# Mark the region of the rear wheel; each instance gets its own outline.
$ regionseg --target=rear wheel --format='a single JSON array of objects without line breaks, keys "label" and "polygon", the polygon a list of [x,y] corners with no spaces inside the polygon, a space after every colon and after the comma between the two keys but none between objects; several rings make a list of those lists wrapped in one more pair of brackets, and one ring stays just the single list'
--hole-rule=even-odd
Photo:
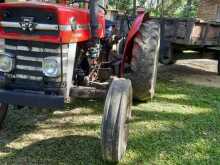
[{"label": "rear wheel", "polygon": [[6,117],[8,109],[8,105],[3,103],[0,103],[0,127],[1,127]]},{"label": "rear wheel", "polygon": [[102,122],[101,137],[102,150],[103,154],[103,159],[110,162],[116,162],[120,161],[124,154],[126,150],[128,137],[128,123],[127,123],[131,115],[132,93],[132,89],[130,80],[120,79],[116,79],[118,80],[113,80],[113,81],[110,87],[107,95],[104,109],[104,113]]},{"label": "rear wheel", "polygon": [[128,78],[132,81],[133,93],[134,99],[136,99],[140,101],[144,101],[154,96],[157,76],[157,71],[159,54],[160,40],[160,25],[157,23],[153,21],[147,21],[142,24],[139,31],[136,36],[134,40],[134,44],[132,52],[131,71],[128,75]]}]

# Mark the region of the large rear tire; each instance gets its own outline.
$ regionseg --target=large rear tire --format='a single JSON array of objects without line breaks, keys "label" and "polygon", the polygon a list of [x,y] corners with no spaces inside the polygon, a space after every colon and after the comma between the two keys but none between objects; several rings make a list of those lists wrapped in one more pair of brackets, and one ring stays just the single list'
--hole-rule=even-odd
[{"label": "large rear tire", "polygon": [[134,44],[132,52],[131,68],[131,72],[128,74],[128,78],[131,80],[133,89],[133,93],[134,99],[141,101],[144,101],[154,96],[157,76],[157,71],[159,54],[160,40],[160,25],[157,23],[153,21],[147,21],[142,24],[139,31],[136,36],[134,40]]},{"label": "large rear tire", "polygon": [[0,103],[0,127],[2,127],[2,125],[6,117],[8,110],[8,105],[3,103]]},{"label": "large rear tire", "polygon": [[132,88],[130,80],[120,79],[116,79],[118,80],[113,80],[113,81],[110,87],[107,95],[104,109],[104,113],[102,122],[101,137],[102,150],[103,154],[103,158],[105,161],[112,162],[117,162],[121,160],[126,150],[129,130],[128,129],[128,123],[127,123],[129,119],[131,114],[132,96]]}]

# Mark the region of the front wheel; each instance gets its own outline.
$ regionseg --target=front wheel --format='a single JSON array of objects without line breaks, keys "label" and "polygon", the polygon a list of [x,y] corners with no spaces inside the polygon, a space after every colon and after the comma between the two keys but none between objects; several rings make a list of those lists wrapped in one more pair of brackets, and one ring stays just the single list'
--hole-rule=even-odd
[{"label": "front wheel", "polygon": [[8,109],[8,104],[0,103],[0,127],[1,127],[6,117]]},{"label": "front wheel", "polygon": [[108,92],[105,103],[104,112],[102,123],[101,136],[101,140],[103,156],[103,159],[109,162],[117,162],[121,160],[126,150],[128,137],[128,123],[127,123],[131,115],[132,93],[131,81],[130,80],[120,79],[115,79],[117,80],[113,80]]}]

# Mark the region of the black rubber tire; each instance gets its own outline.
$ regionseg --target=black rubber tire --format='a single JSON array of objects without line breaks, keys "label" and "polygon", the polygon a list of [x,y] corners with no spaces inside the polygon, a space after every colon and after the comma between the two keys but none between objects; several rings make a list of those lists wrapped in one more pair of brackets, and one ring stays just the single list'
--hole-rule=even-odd
[{"label": "black rubber tire", "polygon": [[7,115],[8,109],[8,105],[3,103],[0,103],[0,127],[2,127],[2,125]]},{"label": "black rubber tire", "polygon": [[116,79],[118,80],[113,80],[108,92],[105,103],[103,119],[102,118],[101,138],[101,142],[103,159],[106,161],[111,162],[117,162],[121,160],[126,150],[129,130],[128,129],[128,121],[131,115],[132,95],[132,89],[131,82],[130,80],[120,79]]},{"label": "black rubber tire", "polygon": [[159,62],[162,64],[167,65],[171,65],[176,63],[176,58],[177,52],[176,50],[171,47],[173,46],[169,46],[166,50],[162,51],[159,57]]},{"label": "black rubber tire", "polygon": [[134,40],[134,44],[132,52],[131,68],[131,72],[128,74],[128,78],[131,80],[133,89],[133,95],[134,99],[141,101],[145,101],[150,98],[154,97],[157,76],[158,60],[159,56],[160,40],[160,25],[157,23],[153,21],[147,21],[142,24],[139,31],[136,36]]}]

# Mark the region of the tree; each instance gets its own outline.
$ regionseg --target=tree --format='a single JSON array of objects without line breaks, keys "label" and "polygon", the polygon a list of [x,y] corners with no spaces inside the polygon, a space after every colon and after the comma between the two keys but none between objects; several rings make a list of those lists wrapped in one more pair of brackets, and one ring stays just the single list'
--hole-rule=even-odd
[{"label": "tree", "polygon": [[[121,10],[131,10],[133,8],[135,1],[136,1],[137,6],[146,7],[144,8],[148,11],[152,11],[152,15],[156,16],[160,16],[161,15],[161,11],[163,11],[164,16],[171,17],[195,17],[197,12],[196,13],[200,0],[113,0],[109,0],[109,6],[110,4],[111,8]],[[162,1],[164,2],[164,5],[162,7]]]},{"label": "tree", "polygon": [[110,0],[109,3],[110,7],[114,9],[121,10],[125,10],[133,8],[132,7],[132,1],[134,0]]}]

